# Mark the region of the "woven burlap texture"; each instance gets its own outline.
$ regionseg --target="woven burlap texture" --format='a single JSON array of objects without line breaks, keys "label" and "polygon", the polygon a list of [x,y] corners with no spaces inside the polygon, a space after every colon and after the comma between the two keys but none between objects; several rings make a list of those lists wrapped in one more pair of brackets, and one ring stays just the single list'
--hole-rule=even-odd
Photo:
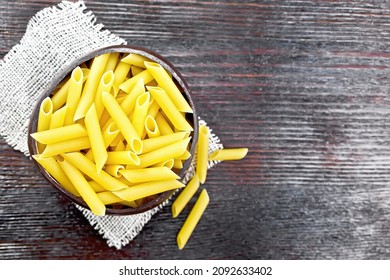
[{"label": "woven burlap texture", "polygon": [[[74,3],[65,1],[55,6],[43,9],[36,14],[29,22],[25,33],[19,44],[13,47],[0,63],[0,95],[2,101],[0,105],[0,134],[9,145],[29,156],[27,143],[29,118],[38,98],[51,82],[69,63],[93,50],[110,45],[126,44],[125,40],[112,34],[107,30],[103,30],[103,24],[96,24],[96,18],[86,7],[82,1]],[[129,216],[108,216],[98,217],[92,214],[89,210],[78,207],[93,227],[107,240],[107,244],[119,249],[126,245],[141,231],[143,227],[162,206],[141,214]],[[223,148],[218,138],[211,132],[209,152]],[[194,174],[195,157],[191,168],[186,181]],[[208,167],[212,166],[218,162],[210,162]]]}]

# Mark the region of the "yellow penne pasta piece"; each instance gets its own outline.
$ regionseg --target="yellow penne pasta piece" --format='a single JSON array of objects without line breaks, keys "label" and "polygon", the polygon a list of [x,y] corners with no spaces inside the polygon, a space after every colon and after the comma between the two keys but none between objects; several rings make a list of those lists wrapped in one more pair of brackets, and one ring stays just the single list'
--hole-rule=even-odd
[{"label": "yellow penne pasta piece", "polygon": [[51,117],[49,129],[52,129],[62,127],[64,124],[64,122],[66,114],[67,107],[66,105],[61,108],[53,113]]},{"label": "yellow penne pasta piece", "polygon": [[69,85],[66,104],[67,108],[64,124],[69,125],[74,123],[74,115],[75,113],[80,100],[82,90],[83,82],[83,73],[80,67],[77,67],[72,71],[71,76],[69,80]]},{"label": "yellow penne pasta piece", "polygon": [[144,123],[145,129],[145,130],[149,138],[152,138],[156,137],[161,136],[161,133],[157,124],[155,120],[152,116],[148,115],[145,120],[145,125]]},{"label": "yellow penne pasta piece", "polygon": [[[128,115],[134,110],[138,98],[145,93],[144,82],[143,78],[139,79],[130,92],[120,104],[122,109],[125,113],[127,115]],[[149,97],[150,99],[150,94]]]},{"label": "yellow penne pasta piece", "polygon": [[103,91],[108,92],[110,92],[114,79],[114,74],[111,69],[110,71],[106,72],[103,74],[96,92],[94,103],[96,108],[98,118],[99,120],[102,115],[104,110],[104,106],[102,100],[102,93]]},{"label": "yellow penne pasta piece", "polygon": [[163,135],[169,135],[175,133],[165,118],[161,113],[162,112],[158,112],[155,118],[155,120],[160,130],[160,133]]},{"label": "yellow penne pasta piece", "polygon": [[142,198],[150,196],[156,194],[162,193],[169,190],[178,189],[184,187],[184,184],[176,180],[168,180],[164,181],[156,181],[143,183],[131,186],[129,188],[118,191],[114,191],[113,193],[122,199],[128,201],[133,201]]},{"label": "yellow penne pasta piece", "polygon": [[173,102],[178,111],[192,113],[193,111],[181,92],[177,87],[172,79],[168,74],[166,70],[159,64],[154,62],[145,62],[144,64],[158,84],[168,95]]},{"label": "yellow penne pasta piece", "polygon": [[113,52],[115,53],[110,53],[108,60],[105,67],[104,71],[103,71],[104,73],[108,71],[114,71],[118,63],[120,53],[118,52]]},{"label": "yellow penne pasta piece", "polygon": [[193,129],[192,127],[185,118],[178,110],[173,102],[170,98],[166,93],[165,90],[159,87],[152,87],[148,86],[147,89],[148,89],[150,93],[159,105],[167,117],[174,126],[176,128],[183,131],[192,131]]},{"label": "yellow penne pasta piece", "polygon": [[243,158],[247,155],[248,151],[248,149],[246,148],[237,148],[233,149],[223,149],[215,151],[209,155],[209,160],[222,160],[220,161],[227,160],[239,160]]},{"label": "yellow penne pasta piece", "polygon": [[88,181],[89,184],[93,189],[96,193],[103,192],[104,192],[107,190],[95,181],[93,180],[90,181]]},{"label": "yellow penne pasta piece", "polygon": [[71,164],[65,160],[59,162],[60,166],[73,184],[93,213],[98,216],[102,216],[105,215],[106,208],[105,206],[79,170]]},{"label": "yellow penne pasta piece", "polygon": [[153,77],[148,70],[145,70],[143,71],[135,76],[134,76],[123,83],[119,86],[119,88],[127,93],[130,93],[131,90],[138,81],[138,80],[142,78],[143,79],[145,84],[146,84],[152,81],[153,79]]},{"label": "yellow penne pasta piece", "polygon": [[179,196],[176,198],[172,204],[171,211],[172,209],[172,215],[175,219],[178,216],[194,195],[198,189],[200,185],[199,179],[196,173],[184,189],[180,192]]},{"label": "yellow penne pasta piece", "polygon": [[52,96],[53,108],[54,111],[58,110],[60,108],[66,103],[68,90],[70,82],[69,78],[66,83]]},{"label": "yellow penne pasta piece", "polygon": [[137,133],[132,124],[126,115],[123,111],[121,107],[116,101],[114,97],[110,93],[103,92],[102,97],[103,103],[105,107],[109,113],[111,117],[118,127],[124,137],[129,144],[131,148],[136,154],[140,154],[142,151],[142,143]]},{"label": "yellow penne pasta piece", "polygon": [[[105,142],[105,148],[107,149],[111,143],[112,143],[119,133],[119,131],[115,123],[111,123],[111,124],[107,126],[108,127],[104,129],[102,133],[104,144]],[[85,155],[89,160],[94,161],[93,153],[91,149]]]},{"label": "yellow penne pasta piece", "polygon": [[152,151],[148,153],[142,154],[139,156],[140,160],[140,164],[139,167],[147,167],[176,157],[184,153],[184,152],[187,148],[190,138],[186,138],[188,139],[181,140],[178,142],[168,145],[156,150]]},{"label": "yellow penne pasta piece", "polygon": [[208,164],[208,153],[209,133],[209,129],[204,125],[200,125],[199,129],[199,133],[197,147],[197,154],[196,173],[198,174],[199,180],[202,184],[205,182],[207,174]]},{"label": "yellow penne pasta piece", "polygon": [[38,155],[33,155],[32,157],[62,186],[65,190],[71,193],[76,196],[80,196],[80,195],[60,166],[54,157],[42,158]]},{"label": "yellow penne pasta piece", "polygon": [[184,152],[181,156],[175,158],[181,160],[186,160],[191,157],[191,154],[188,150]]},{"label": "yellow penne pasta piece", "polygon": [[114,123],[112,123],[109,125],[103,130],[102,134],[105,145],[106,150],[112,142],[117,136],[120,132],[116,124]]},{"label": "yellow penne pasta piece", "polygon": [[105,171],[112,176],[118,178],[122,176],[121,172],[119,172],[125,169],[126,168],[122,165],[117,164],[113,164],[111,165],[107,165],[104,167],[104,171]]},{"label": "yellow penne pasta piece", "polygon": [[145,69],[145,64],[144,66],[145,61],[151,61],[151,60],[145,57],[138,54],[136,54],[132,53],[128,55],[121,59],[122,62],[127,63],[131,65],[134,65],[141,68]]},{"label": "yellow penne pasta piece", "polygon": [[129,72],[131,66],[128,64],[123,62],[119,62],[114,72],[114,79],[113,88],[116,93],[118,93],[120,84],[121,84],[125,81],[126,77]]},{"label": "yellow penne pasta piece", "polygon": [[85,128],[83,126],[79,124],[72,124],[74,125],[70,125],[57,128],[34,133],[30,135],[34,138],[34,139],[40,143],[45,144],[52,144],[65,141],[76,138],[78,138],[87,136],[87,132]]},{"label": "yellow penne pasta piece", "polygon": [[138,183],[152,181],[159,181],[166,180],[179,179],[180,177],[170,169],[166,167],[151,167],[147,168],[138,169],[130,170],[120,170],[119,173],[123,175],[128,181],[134,183]]},{"label": "yellow penne pasta piece", "polygon": [[92,104],[85,117],[85,124],[89,139],[91,144],[91,148],[94,158],[96,166],[97,172],[99,173],[103,167],[107,159],[107,152],[104,141],[99,124],[99,119],[98,121],[97,113],[95,108],[95,104]]},{"label": "yellow penne pasta piece", "polygon": [[183,164],[181,160],[177,159],[174,159],[174,163],[173,168],[177,169],[181,169],[183,168]]},{"label": "yellow penne pasta piece", "polygon": [[90,148],[91,146],[88,136],[84,137],[82,137],[68,140],[48,145],[45,148],[41,155],[42,158],[50,157],[53,156],[70,152],[80,151],[81,150]]},{"label": "yellow penne pasta piece", "polygon": [[149,115],[154,118],[155,118],[157,114],[159,111],[160,107],[158,103],[154,100],[154,99],[153,97],[153,102],[151,103],[149,107],[148,114]]},{"label": "yellow penne pasta piece", "polygon": [[[69,78],[64,84],[52,97],[53,107],[53,111],[57,111],[60,108],[66,103],[68,91],[70,83],[70,82]],[[83,73],[83,82],[85,82],[89,75],[89,72],[90,70],[86,68],[81,68],[81,69]]]},{"label": "yellow penne pasta piece", "polygon": [[[128,95],[127,93],[125,98],[119,103],[119,99],[116,99],[117,101],[120,105],[124,113],[128,116],[134,109],[136,101],[139,96],[145,92],[144,83],[143,84],[143,79],[139,79]],[[104,127],[110,123],[109,118],[110,120],[110,116],[107,111],[106,113],[108,114],[103,114],[100,121],[100,124]]]},{"label": "yellow penne pasta piece", "polygon": [[131,66],[131,70],[132,76],[135,76],[145,70],[145,68],[143,68],[136,66]]},{"label": "yellow penne pasta piece", "polygon": [[178,133],[167,134],[169,135],[164,135],[153,138],[142,140],[143,146],[143,153],[147,153],[151,151],[156,150],[163,147],[177,142],[186,138],[188,138],[186,132],[176,132]]},{"label": "yellow penne pasta piece", "polygon": [[209,201],[209,197],[207,192],[206,189],[203,189],[196,202],[190,213],[186,219],[184,223],[177,236],[177,243],[180,250],[183,249],[193,232],[200,219],[208,205]]},{"label": "yellow penne pasta piece", "polygon": [[132,119],[132,123],[140,139],[141,138],[142,138],[144,130],[145,124],[145,120],[147,115],[149,103],[150,95],[148,92],[146,92],[142,94],[137,98],[134,110]]},{"label": "yellow penne pasta piece", "polygon": [[129,188],[128,186],[115,178],[111,176],[103,170],[99,173],[97,172],[95,164],[88,159],[79,152],[75,152],[71,153],[67,153],[62,155],[65,159],[77,168],[83,173],[95,181],[102,186],[107,190],[112,191]]},{"label": "yellow penne pasta piece", "polygon": [[102,192],[97,194],[98,196],[105,205],[108,205],[118,203],[129,206],[133,208],[137,207],[136,203],[133,201],[124,201],[114,194],[106,191],[107,192]]},{"label": "yellow penne pasta piece", "polygon": [[170,159],[162,162],[156,163],[158,164],[151,165],[151,167],[166,167],[170,169],[172,169],[174,164],[174,159]]},{"label": "yellow penne pasta piece", "polygon": [[38,118],[37,128],[37,132],[48,130],[50,126],[50,122],[53,111],[53,105],[51,99],[48,97],[46,97],[42,102],[40,106]]},{"label": "yellow penne pasta piece", "polygon": [[99,84],[102,75],[106,64],[110,54],[104,54],[94,58],[90,70],[89,76],[86,82],[77,108],[75,113],[74,120],[80,119],[84,117],[89,109],[95,98],[95,93]]},{"label": "yellow penne pasta piece", "polygon": [[106,163],[107,164],[123,164],[134,165],[138,165],[140,164],[140,160],[138,156],[134,152],[130,151],[115,151],[113,152],[108,152],[108,157]]}]

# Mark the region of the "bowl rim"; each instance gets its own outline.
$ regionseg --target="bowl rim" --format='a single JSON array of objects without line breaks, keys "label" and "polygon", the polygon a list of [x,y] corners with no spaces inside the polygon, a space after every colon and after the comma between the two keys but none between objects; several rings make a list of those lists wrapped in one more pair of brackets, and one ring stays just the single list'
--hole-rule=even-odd
[{"label": "bowl rim", "polygon": [[[97,56],[108,53],[131,53],[138,54],[150,59],[155,62],[159,63],[165,70],[169,72],[193,110],[193,114],[187,114],[186,117],[191,116],[190,120],[193,124],[193,128],[190,151],[191,157],[184,162],[183,167],[179,173],[180,181],[183,181],[187,174],[195,153],[198,137],[198,118],[189,86],[181,74],[166,58],[155,52],[144,47],[129,45],[113,45],[94,50],[72,61],[65,67],[60,72],[49,84],[38,97],[30,117],[28,128],[28,147],[31,159],[43,177],[65,197],[72,202],[86,209],[91,210],[83,199],[75,196],[63,188],[56,179],[43,168],[32,156],[38,153],[37,146],[37,142],[31,136],[36,130],[40,105],[44,99],[50,95],[58,84],[67,76],[70,74],[73,69],[85,62]],[[138,207],[134,208],[129,207],[118,209],[107,207],[105,215],[130,215],[142,213],[157,207],[162,207],[163,203],[169,199],[177,190],[171,190],[159,194],[157,198],[153,199]]]}]

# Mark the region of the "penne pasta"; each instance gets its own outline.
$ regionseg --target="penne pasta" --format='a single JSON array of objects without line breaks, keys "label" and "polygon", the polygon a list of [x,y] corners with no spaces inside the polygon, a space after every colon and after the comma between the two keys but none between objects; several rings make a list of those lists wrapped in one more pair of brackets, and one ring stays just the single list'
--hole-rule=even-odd
[{"label": "penne pasta", "polygon": [[71,164],[65,160],[59,161],[61,167],[72,183],[80,194],[83,199],[94,214],[98,216],[102,216],[105,214],[106,208],[95,192],[84,177],[80,171]]},{"label": "penne pasta", "polygon": [[200,183],[204,183],[206,179],[208,166],[208,151],[209,135],[209,131],[206,125],[200,125],[199,130],[198,142],[197,147],[197,157],[196,168],[196,172],[198,175]]},{"label": "penne pasta", "polygon": [[42,158],[38,155],[34,155],[31,157],[38,162],[59,184],[67,191],[76,196],[80,196],[80,195],[69,179],[60,166],[54,157]]},{"label": "penne pasta", "polygon": [[139,155],[140,160],[140,164],[139,167],[147,167],[176,157],[184,153],[184,152],[187,148],[190,138],[186,138],[188,139],[181,140],[178,142],[168,145],[156,150],[152,151],[151,152]]},{"label": "penne pasta", "polygon": [[107,159],[107,152],[104,141],[99,124],[97,113],[95,108],[95,104],[92,104],[85,117],[85,124],[89,139],[96,166],[97,172],[99,173],[103,167]]},{"label": "penne pasta", "polygon": [[179,169],[179,170],[183,168],[183,164],[181,160],[177,159],[174,159],[174,161],[173,168],[178,169]]},{"label": "penne pasta", "polygon": [[171,210],[172,212],[172,216],[175,218],[179,215],[190,200],[194,195],[198,189],[200,185],[199,179],[197,175],[198,174],[195,174],[184,189],[182,190],[178,196],[174,201],[172,204]]},{"label": "penne pasta", "polygon": [[157,124],[155,120],[152,116],[148,115],[145,120],[145,125],[144,123],[145,129],[145,130],[149,138],[152,138],[156,137],[161,136],[161,133]]},{"label": "penne pasta", "polygon": [[186,131],[192,131],[193,129],[192,127],[185,118],[178,110],[173,102],[163,89],[159,87],[152,87],[148,86],[147,89],[148,89],[150,93],[159,105],[164,113],[165,113],[167,117],[174,126],[176,128],[179,130]]},{"label": "penne pasta", "polygon": [[72,71],[71,76],[69,80],[69,86],[68,90],[66,103],[67,109],[65,118],[64,123],[65,125],[69,125],[74,123],[74,115],[80,100],[82,90],[83,80],[83,73],[80,67],[77,67]]},{"label": "penne pasta", "polygon": [[149,103],[150,95],[148,92],[146,92],[142,94],[137,98],[134,110],[132,119],[132,123],[140,139],[141,138],[142,138],[144,130],[145,124],[145,120],[147,115]]},{"label": "penne pasta", "polygon": [[138,80],[142,78],[145,84],[146,84],[152,81],[153,79],[153,77],[148,70],[145,70],[140,73],[124,82],[119,86],[119,88],[127,93],[130,93],[131,90],[138,81]]},{"label": "penne pasta", "polygon": [[[125,97],[120,103],[121,107],[123,111],[127,116],[133,111],[138,97],[145,92],[144,80],[143,79],[139,79],[132,89],[128,95],[127,93]],[[100,121],[100,124],[104,127],[109,124],[110,114],[109,115],[106,111],[107,115],[103,114]],[[118,103],[119,103],[119,99],[116,99]]]},{"label": "penne pasta", "polygon": [[186,219],[184,223],[177,236],[177,244],[180,250],[183,249],[192,234],[202,215],[207,207],[207,206],[209,202],[209,197],[207,192],[206,189],[203,189],[190,213]]},{"label": "penne pasta", "polygon": [[[95,215],[105,215],[107,205],[113,209],[121,209],[121,206],[138,207],[145,204],[149,205],[164,192],[185,187],[178,175],[185,161],[191,157],[189,149],[193,127],[186,118],[189,105],[170,75],[163,67],[147,58],[137,54],[125,54],[116,52],[99,55],[73,69],[53,91],[51,96],[43,100],[39,109],[42,116],[38,116],[37,131],[30,135],[38,146],[38,154],[33,156],[37,163],[67,191],[82,198]],[[163,73],[159,81],[153,76],[157,73]],[[178,92],[182,97],[176,97]]]},{"label": "penne pasta", "polygon": [[66,105],[64,106],[58,110],[52,113],[51,119],[50,121],[49,130],[61,127],[64,125],[64,122],[67,109],[67,107]]},{"label": "penne pasta", "polygon": [[[122,109],[126,115],[129,115],[134,109],[135,108],[138,97],[145,93],[144,83],[143,78],[139,79],[130,92],[120,104]],[[150,94],[149,97],[150,99]]]},{"label": "penne pasta", "polygon": [[106,72],[103,74],[101,79],[97,90],[96,93],[94,102],[96,109],[98,119],[100,119],[102,115],[104,110],[104,106],[102,100],[102,93],[103,91],[108,92],[110,92],[113,84],[114,78],[114,74],[111,69],[110,71]]},{"label": "penne pasta", "polygon": [[178,142],[183,139],[188,138],[185,132],[176,132],[178,133],[173,133],[168,135],[164,135],[153,138],[142,140],[143,146],[143,153],[147,153],[151,151],[156,150],[168,145]]},{"label": "penne pasta", "polygon": [[113,165],[106,165],[104,169],[104,171],[105,171],[112,176],[118,178],[122,176],[121,171],[125,169],[123,165],[115,164],[111,164]]},{"label": "penne pasta", "polygon": [[166,167],[170,169],[172,169],[174,164],[174,159],[170,159],[162,162],[156,163],[158,164],[151,165],[151,167]]},{"label": "penne pasta", "polygon": [[111,176],[103,170],[99,173],[97,172],[95,164],[79,152],[73,152],[71,153],[67,153],[62,155],[67,161],[73,165],[83,173],[102,186],[107,190],[111,191],[115,191],[128,188],[128,186],[115,178]]},{"label": "penne pasta", "polygon": [[144,66],[145,61],[151,61],[151,60],[145,57],[138,54],[136,54],[132,53],[121,59],[122,62],[132,65],[134,65],[141,68],[145,69],[145,64]]},{"label": "penne pasta", "polygon": [[182,160],[186,160],[190,158],[191,156],[191,154],[187,149],[182,155],[175,158],[176,159]]},{"label": "penne pasta", "polygon": [[109,57],[104,70],[103,72],[114,71],[118,63],[119,59],[119,57],[120,53],[116,52],[112,53],[110,53]]},{"label": "penne pasta", "polygon": [[193,113],[193,111],[181,92],[177,87],[172,79],[168,74],[166,70],[159,64],[154,62],[150,62],[146,61],[144,64],[153,77],[157,82],[159,86],[166,92],[174,104],[178,111],[190,113]]},{"label": "penne pasta", "polygon": [[179,179],[180,177],[170,169],[166,167],[151,167],[147,168],[128,170],[120,170],[119,173],[123,175],[129,182],[134,183],[138,183],[152,181],[157,181],[168,180]]},{"label": "penne pasta", "polygon": [[149,107],[148,114],[149,115],[154,118],[155,118],[157,114],[159,111],[160,107],[157,102],[156,102],[153,97],[153,102],[151,103]]},{"label": "penne pasta", "polygon": [[142,143],[137,133],[132,124],[123,111],[121,107],[116,101],[113,96],[106,92],[103,92],[102,97],[104,105],[111,117],[118,127],[124,137],[129,144],[131,148],[136,154],[140,154],[142,151]]},{"label": "penne pasta", "polygon": [[130,69],[130,65],[126,63],[122,62],[119,62],[119,63],[115,69],[114,73],[114,77],[113,88],[116,94],[119,92],[119,87],[125,80],[128,73]]},{"label": "penne pasta", "polygon": [[40,143],[45,144],[52,144],[65,141],[76,138],[84,137],[88,135],[86,130],[82,125],[78,124],[72,124],[74,125],[70,125],[52,129],[39,132],[33,133],[31,135],[34,139]]},{"label": "penne pasta", "polygon": [[120,203],[129,206],[133,208],[137,207],[136,203],[133,201],[125,201],[121,199],[117,196],[111,192],[105,191],[107,192],[101,192],[97,194],[98,196],[105,205],[115,204],[116,203]]},{"label": "penne pasta", "polygon": [[107,190],[95,181],[93,180],[90,181],[88,181],[89,184],[96,193],[103,192],[104,192]]},{"label": "penne pasta", "polygon": [[42,158],[52,157],[53,156],[70,152],[80,151],[81,150],[90,148],[91,146],[88,136],[84,137],[82,137],[68,140],[48,145],[45,148],[41,155]]},{"label": "penne pasta", "polygon": [[[112,143],[119,133],[119,131],[115,123],[111,123],[111,124],[107,126],[107,128],[103,130],[102,134],[104,143],[105,143],[105,148],[107,149],[111,143]],[[93,153],[91,149],[85,155],[89,160],[94,161]]]},{"label": "penne pasta", "polygon": [[142,198],[148,197],[152,195],[162,193],[166,191],[177,189],[184,187],[184,184],[176,180],[166,180],[164,181],[159,181],[147,182],[135,185],[123,190],[115,191],[113,193],[122,199],[128,201],[133,201]]},{"label": "penne pasta", "polygon": [[160,130],[160,133],[163,135],[169,135],[175,133],[165,118],[162,114],[161,112],[158,112],[155,118],[155,120]]},{"label": "penne pasta", "polygon": [[85,117],[87,112],[94,101],[95,97],[95,93],[99,84],[99,82],[103,73],[104,69],[109,57],[109,54],[103,54],[94,58],[90,70],[89,76],[86,82],[81,96],[80,101],[76,110],[74,118],[75,121]]},{"label": "penne pasta", "polygon": [[[51,118],[53,111],[53,105],[51,99],[47,96],[42,102],[39,109],[38,119],[37,128],[37,132],[41,132],[49,129],[51,120]],[[41,143],[37,143],[37,148],[39,153],[41,153],[45,147],[46,146]]]},{"label": "penne pasta", "polygon": [[[60,108],[65,104],[67,100],[67,96],[70,83],[70,80],[67,80],[61,88],[52,96],[53,110],[53,111],[57,111]],[[83,82],[85,82],[89,75],[89,72],[90,70],[86,68],[81,68],[81,69],[83,73]]]},{"label": "penne pasta", "polygon": [[238,160],[242,159],[247,155],[248,151],[248,149],[246,148],[237,148],[233,149],[223,149],[215,151],[209,155],[209,160],[222,160],[220,161],[227,160]]},{"label": "penne pasta", "polygon": [[106,163],[107,164],[120,164],[135,165],[135,166],[140,164],[140,160],[139,158],[134,152],[130,151],[115,151],[113,152],[108,152],[108,157]]}]

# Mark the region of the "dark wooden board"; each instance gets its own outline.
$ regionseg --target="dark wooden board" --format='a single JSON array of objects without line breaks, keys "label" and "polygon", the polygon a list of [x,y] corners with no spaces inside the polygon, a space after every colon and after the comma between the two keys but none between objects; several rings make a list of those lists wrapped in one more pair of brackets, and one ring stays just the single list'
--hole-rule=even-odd
[{"label": "dark wooden board", "polygon": [[[39,174],[30,160],[0,140],[0,259],[390,259],[390,124],[389,72],[390,52],[388,46],[390,38],[389,27],[390,4],[385,1],[108,1],[85,1],[87,6],[107,28],[132,44],[147,47],[163,55],[177,67],[190,85],[199,115],[207,121],[226,147],[249,147],[248,157],[238,162],[225,162],[210,170],[206,185],[212,201],[183,252],[177,249],[175,239],[186,215],[172,220],[168,206],[155,216],[132,242],[122,250],[111,249],[74,206],[60,196]],[[54,1],[0,0],[0,59],[22,38],[29,19],[42,8],[53,5]]]}]

